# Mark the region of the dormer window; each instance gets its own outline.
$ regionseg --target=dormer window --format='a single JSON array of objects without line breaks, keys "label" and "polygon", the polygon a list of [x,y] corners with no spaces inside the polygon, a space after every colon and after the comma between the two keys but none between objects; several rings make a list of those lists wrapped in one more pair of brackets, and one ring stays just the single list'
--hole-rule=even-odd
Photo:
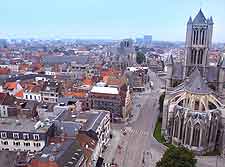
[{"label": "dormer window", "polygon": [[1,138],[3,139],[7,138],[7,133],[5,132],[1,132]]},{"label": "dormer window", "polygon": [[13,139],[19,139],[19,133],[13,133]]},{"label": "dormer window", "polygon": [[40,138],[39,134],[33,134],[33,139],[37,141],[37,140],[41,139]]},{"label": "dormer window", "polygon": [[30,139],[29,138],[29,134],[25,133],[23,135],[23,139],[26,140]]}]

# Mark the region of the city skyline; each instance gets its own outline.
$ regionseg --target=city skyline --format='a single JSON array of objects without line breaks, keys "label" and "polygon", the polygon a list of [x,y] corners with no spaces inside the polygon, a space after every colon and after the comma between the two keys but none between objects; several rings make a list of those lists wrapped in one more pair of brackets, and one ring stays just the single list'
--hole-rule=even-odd
[{"label": "city skyline", "polygon": [[223,8],[225,1],[219,0],[216,2],[209,0],[202,1],[198,0],[197,1],[191,0],[187,2],[181,2],[177,0],[172,1],[152,1],[142,0],[131,2],[127,0],[122,1],[116,0],[107,2],[104,0],[88,0],[75,2],[71,0],[63,1],[54,1],[50,0],[46,2],[42,0],[35,2],[31,2],[27,0],[16,2],[11,0],[1,2],[0,13],[1,28],[0,29],[0,38],[29,38],[52,39],[64,38],[105,39],[116,39],[141,37],[146,34],[152,34],[154,40],[177,41],[185,41],[185,29],[189,16],[195,17],[199,10],[201,8],[207,18],[212,16],[214,20],[215,26],[213,37],[213,42],[223,42],[225,41],[223,28],[225,24],[223,20],[225,16],[225,12]]}]

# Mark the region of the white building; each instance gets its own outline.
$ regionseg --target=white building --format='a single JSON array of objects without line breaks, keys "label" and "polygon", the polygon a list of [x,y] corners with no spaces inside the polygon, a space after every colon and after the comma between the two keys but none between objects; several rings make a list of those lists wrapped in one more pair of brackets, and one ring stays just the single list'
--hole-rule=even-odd
[{"label": "white building", "polygon": [[32,151],[30,152],[40,151],[46,146],[48,137],[48,133],[53,129],[52,127],[52,123],[48,122],[36,122],[32,120],[28,119],[20,119],[18,120],[14,118],[5,118],[4,120],[0,120],[0,150],[19,151]]}]

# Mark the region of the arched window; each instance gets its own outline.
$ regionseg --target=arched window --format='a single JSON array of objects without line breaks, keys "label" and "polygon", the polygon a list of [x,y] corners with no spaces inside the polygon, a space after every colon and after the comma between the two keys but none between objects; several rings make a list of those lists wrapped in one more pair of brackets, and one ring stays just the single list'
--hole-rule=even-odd
[{"label": "arched window", "polygon": [[193,133],[192,146],[198,147],[199,146],[200,138],[200,125],[198,124],[197,123],[194,127]]},{"label": "arched window", "polygon": [[191,129],[191,124],[189,121],[186,125],[187,132],[186,135],[186,139],[185,144],[189,145],[190,143]]},{"label": "arched window", "polygon": [[191,60],[191,64],[195,63],[194,62],[194,49],[192,49]]},{"label": "arched window", "polygon": [[178,138],[176,137],[178,137],[179,125],[179,117],[176,117],[174,121],[174,137]]},{"label": "arched window", "polygon": [[196,31],[194,29],[193,34],[193,44],[195,44],[196,35]]},{"label": "arched window", "polygon": [[216,137],[217,131],[217,120],[212,120],[216,122],[213,122],[212,127],[212,133],[211,142],[213,142]]},{"label": "arched window", "polygon": [[202,40],[201,43],[202,41],[202,45],[204,45],[205,37],[205,30],[203,30],[202,35]]},{"label": "arched window", "polygon": [[196,64],[196,59],[197,51],[198,50],[194,49],[193,62],[193,64]]},{"label": "arched window", "polygon": [[198,64],[202,64],[203,54],[203,50],[201,49],[197,52],[199,52],[198,57]]},{"label": "arched window", "polygon": [[196,30],[196,44],[199,44],[199,32],[200,31]]},{"label": "arched window", "polygon": [[183,130],[183,126],[184,118],[182,116],[181,120],[180,124],[181,122],[180,128],[180,132],[179,139],[182,140],[183,134],[182,136]]}]

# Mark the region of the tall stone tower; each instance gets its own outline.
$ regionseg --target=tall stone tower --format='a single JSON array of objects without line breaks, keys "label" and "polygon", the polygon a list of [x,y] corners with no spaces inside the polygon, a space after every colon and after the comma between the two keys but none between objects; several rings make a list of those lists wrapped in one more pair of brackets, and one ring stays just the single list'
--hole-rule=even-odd
[{"label": "tall stone tower", "polygon": [[208,60],[208,51],[210,48],[212,44],[213,23],[213,20],[211,16],[209,19],[206,19],[200,8],[200,10],[196,17],[192,20],[191,16],[188,22],[187,22],[186,43],[185,64],[183,78],[184,79],[190,75],[193,70],[194,67],[197,67],[201,73],[201,74],[204,78],[207,74]]}]

